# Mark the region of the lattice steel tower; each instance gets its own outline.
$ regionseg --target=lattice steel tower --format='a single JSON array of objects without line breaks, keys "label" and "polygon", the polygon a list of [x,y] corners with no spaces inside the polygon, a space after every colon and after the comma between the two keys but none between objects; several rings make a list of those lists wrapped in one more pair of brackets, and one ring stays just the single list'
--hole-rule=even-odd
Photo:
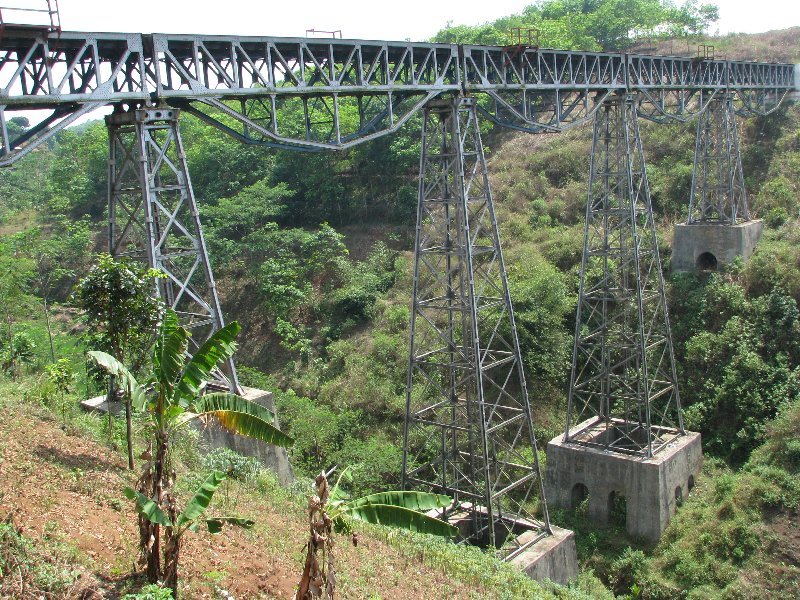
[{"label": "lattice steel tower", "polygon": [[661,265],[637,119],[635,94],[625,94],[608,99],[595,116],[576,329],[569,391],[567,427],[564,441],[650,457],[678,434],[684,433]]},{"label": "lattice steel tower", "polygon": [[456,501],[447,516],[458,523],[465,539],[475,544],[506,548],[502,555],[508,560],[551,532],[544,496],[529,402],[479,128],[474,98],[460,98],[428,102],[424,114],[416,239],[403,470],[403,487],[447,494]]},{"label": "lattice steel tower", "polygon": [[694,164],[688,223],[715,223],[735,225],[740,221],[750,221],[750,216],[744,182],[737,126],[732,93],[725,93],[713,98],[698,119]]},{"label": "lattice steel tower", "polygon": [[[162,271],[167,277],[158,281],[155,293],[178,313],[181,324],[191,330],[193,347],[198,347],[215,331],[224,325],[215,283],[209,261],[178,125],[179,110],[169,108],[147,108],[125,111],[119,109],[105,119],[109,134],[108,190],[109,206],[109,246],[112,256],[134,258]],[[235,391],[239,390],[234,363],[229,359],[222,371],[215,374],[216,382]]]}]

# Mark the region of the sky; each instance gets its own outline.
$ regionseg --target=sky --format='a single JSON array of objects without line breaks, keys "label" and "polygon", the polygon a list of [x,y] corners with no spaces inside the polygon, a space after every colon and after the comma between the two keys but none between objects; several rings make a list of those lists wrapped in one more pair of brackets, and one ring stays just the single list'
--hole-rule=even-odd
[{"label": "sky", "polygon": [[[328,30],[341,30],[344,38],[422,41],[431,37],[448,23],[475,25],[506,15],[520,12],[531,2],[523,0],[403,0],[393,3],[358,0],[303,0],[297,3],[272,0],[226,0],[219,2],[204,0],[164,0],[160,2],[128,4],[127,10],[119,0],[59,0],[62,28],[75,31],[219,34],[304,37],[307,29]],[[716,0],[722,18],[710,33],[745,32],[749,33],[800,26],[800,0]],[[44,0],[5,0],[3,6],[44,6]]]}]

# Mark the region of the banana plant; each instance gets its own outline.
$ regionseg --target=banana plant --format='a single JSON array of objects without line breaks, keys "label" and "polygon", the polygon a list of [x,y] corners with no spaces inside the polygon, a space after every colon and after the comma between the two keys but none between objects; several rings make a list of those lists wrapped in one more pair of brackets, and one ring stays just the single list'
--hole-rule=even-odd
[{"label": "banana plant", "polygon": [[295,600],[333,600],[336,583],[333,536],[334,531],[350,532],[353,545],[358,544],[358,537],[351,529],[349,519],[445,537],[454,537],[458,532],[457,528],[426,513],[434,509],[440,509],[453,504],[448,496],[422,492],[406,491],[391,491],[372,494],[354,499],[349,498],[340,487],[340,482],[350,476],[347,468],[338,479],[334,488],[330,491],[326,474],[322,473],[315,479],[316,493],[309,498],[308,508],[310,531],[305,563]]},{"label": "banana plant", "polygon": [[[231,516],[221,516],[209,517],[205,515],[214,494],[226,477],[225,473],[213,471],[198,489],[192,498],[173,521],[154,500],[129,487],[124,490],[125,495],[135,502],[138,514],[150,522],[170,529],[171,533],[167,538],[164,554],[165,558],[164,571],[169,574],[173,574],[177,583],[178,560],[181,541],[184,534],[188,531],[196,532],[203,523],[211,534],[221,533],[224,523],[247,529],[253,528],[254,520]],[[171,579],[167,574],[166,579]]]},{"label": "banana plant", "polygon": [[[212,476],[201,486],[202,498],[195,497],[179,515],[171,490],[175,480],[170,455],[171,441],[176,432],[195,419],[213,418],[230,431],[284,447],[290,446],[294,440],[274,426],[274,414],[262,406],[235,394],[225,392],[205,393],[206,385],[214,368],[232,355],[236,348],[235,339],[241,327],[235,321],[218,330],[189,358],[188,351],[189,332],[179,325],[176,313],[168,309],[160,326],[152,354],[152,371],[146,381],[140,383],[123,364],[107,353],[96,351],[88,352],[89,357],[118,380],[119,385],[130,400],[133,410],[145,414],[149,432],[147,449],[142,456],[146,461],[132,498],[137,504],[140,537],[139,544],[150,583],[161,581],[178,597],[178,564],[182,537],[205,511],[196,512],[207,497],[208,503],[216,488]],[[205,520],[212,527],[220,527],[224,522],[242,524],[233,520]]]}]

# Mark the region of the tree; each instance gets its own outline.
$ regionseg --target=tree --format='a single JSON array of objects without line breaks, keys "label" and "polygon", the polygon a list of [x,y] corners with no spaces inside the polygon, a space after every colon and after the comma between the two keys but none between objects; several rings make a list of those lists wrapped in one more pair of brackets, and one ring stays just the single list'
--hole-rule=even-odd
[{"label": "tree", "polygon": [[676,37],[701,33],[718,18],[718,8],[710,4],[699,5],[693,0],[679,7],[666,0],[543,0],[527,6],[521,14],[500,18],[491,23],[475,26],[449,26],[434,35],[435,42],[505,45],[513,43],[508,34],[513,27],[532,28],[538,33],[538,45],[549,48],[618,51],[628,49],[638,37]]},{"label": "tree", "polygon": [[0,355],[0,367],[13,378],[17,376],[21,366],[24,364],[30,364],[34,362],[36,355],[35,353],[36,345],[27,333],[23,331],[18,331],[12,335],[10,339],[2,348]]},{"label": "tree", "polygon": [[83,220],[75,220],[61,217],[57,219],[53,225],[58,229],[59,235],[46,235],[40,227],[34,227],[15,235],[12,239],[20,254],[29,258],[34,268],[32,282],[36,291],[42,300],[42,307],[48,335],[51,364],[56,362],[50,314],[51,297],[59,283],[74,277],[76,264],[82,263],[91,239],[87,222]]},{"label": "tree", "polygon": [[[146,452],[142,455],[147,461],[133,496],[139,513],[140,548],[146,567],[148,580],[152,583],[162,580],[178,596],[178,567],[182,536],[188,530],[192,530],[203,514],[221,480],[218,474],[212,474],[181,514],[172,493],[174,474],[171,468],[171,440],[175,432],[195,419],[215,418],[228,430],[273,444],[288,447],[294,441],[274,426],[274,414],[262,406],[232,393],[204,393],[212,370],[232,355],[236,348],[235,339],[240,329],[236,321],[217,331],[188,359],[189,331],[179,325],[176,313],[169,308],[164,315],[152,353],[152,371],[146,381],[140,384],[123,363],[104,351],[90,351],[88,356],[110,374],[118,378],[131,406],[146,416],[149,433]],[[223,522],[247,525],[235,519],[205,519],[210,529],[218,531]]]},{"label": "tree", "polygon": [[[124,364],[129,364],[134,374],[140,369],[150,347],[163,310],[163,303],[153,296],[155,278],[160,277],[160,272],[153,269],[145,269],[141,264],[123,259],[114,259],[110,254],[100,254],[98,262],[83,279],[78,282],[73,297],[73,302],[83,311],[87,329],[86,336],[91,347],[102,349]],[[130,398],[125,400],[126,423],[126,434],[129,468],[134,469]],[[112,416],[109,409],[109,430],[111,431]]]},{"label": "tree", "polygon": [[340,481],[349,474],[347,468],[339,478],[333,490],[329,489],[326,473],[322,473],[315,478],[316,494],[309,497],[309,516],[310,536],[306,549],[306,559],[295,600],[334,599],[336,581],[333,548],[333,532],[338,531],[351,533],[353,545],[357,544],[357,535],[352,533],[347,518],[445,537],[454,537],[458,532],[457,528],[443,521],[427,515],[425,511],[447,507],[453,501],[447,496],[421,492],[392,491],[373,494],[355,499],[349,499],[340,489]]},{"label": "tree", "polygon": [[67,407],[66,402],[65,395],[70,392],[76,378],[75,373],[73,372],[67,359],[62,358],[47,366],[46,369],[49,379],[59,394],[60,398],[60,410],[62,417],[62,424],[66,426],[66,411]]}]

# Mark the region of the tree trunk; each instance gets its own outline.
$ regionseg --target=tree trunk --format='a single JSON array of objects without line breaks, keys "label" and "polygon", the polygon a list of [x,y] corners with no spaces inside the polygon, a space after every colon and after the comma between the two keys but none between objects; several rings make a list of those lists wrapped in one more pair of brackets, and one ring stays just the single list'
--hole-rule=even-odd
[{"label": "tree trunk", "polygon": [[133,451],[132,426],[131,403],[130,397],[126,397],[125,403],[126,419],[126,432],[128,456],[128,467],[130,471],[135,469]]},{"label": "tree trunk", "polygon": [[113,429],[113,425],[112,402],[116,400],[116,380],[113,376],[109,378],[109,385],[106,400],[108,419],[108,427],[109,443],[110,447],[114,448]]},{"label": "tree trunk", "polygon": [[49,342],[50,351],[51,357],[51,362],[55,364],[55,358],[54,345],[48,306],[47,298],[46,294],[43,299],[43,305]]},{"label": "tree trunk", "polygon": [[[147,578],[150,583],[157,583],[162,576],[161,563],[161,529],[160,525],[152,523],[140,514],[140,542],[147,566]],[[165,432],[156,432],[155,453],[151,483],[152,487],[143,493],[155,500],[161,509],[168,513],[172,511],[165,504],[165,500],[169,502],[168,495],[169,483],[165,474],[166,466],[166,457],[168,446],[167,438]]]},{"label": "tree trunk", "polygon": [[164,565],[163,578],[164,585],[172,591],[174,600],[178,600],[178,570],[181,539],[180,535],[175,535],[172,527],[167,527],[165,534]]}]

